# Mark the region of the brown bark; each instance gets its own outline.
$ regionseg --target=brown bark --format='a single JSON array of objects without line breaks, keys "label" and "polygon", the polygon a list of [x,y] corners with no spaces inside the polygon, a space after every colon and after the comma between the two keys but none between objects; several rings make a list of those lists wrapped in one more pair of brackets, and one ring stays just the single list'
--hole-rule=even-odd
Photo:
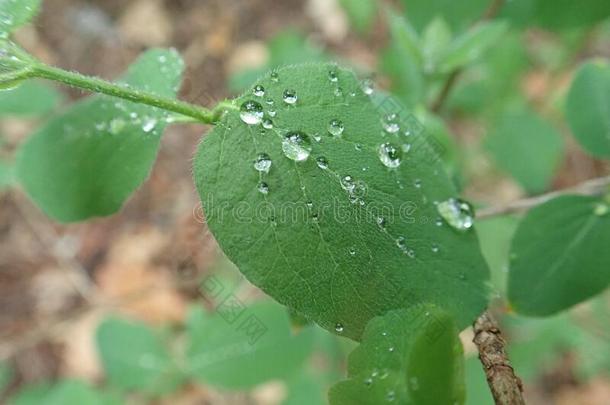
[{"label": "brown bark", "polygon": [[521,380],[515,375],[514,370],[510,363],[505,349],[506,343],[494,318],[487,311],[478,318],[474,324],[474,337],[473,341],[477,347],[479,352],[479,358],[482,364],[491,391],[496,405],[525,405],[522,393],[523,390]]}]

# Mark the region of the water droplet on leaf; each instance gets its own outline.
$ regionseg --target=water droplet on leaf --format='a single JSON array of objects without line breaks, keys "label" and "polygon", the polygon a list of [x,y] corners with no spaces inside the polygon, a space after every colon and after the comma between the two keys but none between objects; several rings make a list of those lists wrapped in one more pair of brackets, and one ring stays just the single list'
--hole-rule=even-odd
[{"label": "water droplet on leaf", "polygon": [[392,134],[397,132],[400,130],[400,126],[398,120],[399,118],[397,114],[393,113],[389,114],[388,114],[383,117],[382,122],[383,127],[386,132]]},{"label": "water droplet on leaf", "polygon": [[253,94],[258,97],[263,97],[265,94],[265,89],[262,85],[258,84],[253,89]]},{"label": "water droplet on leaf", "polygon": [[443,219],[453,228],[463,232],[471,228],[474,223],[474,215],[473,210],[470,204],[462,200],[455,198],[451,198],[443,202],[440,202],[437,206],[437,210]]},{"label": "water droplet on leaf", "polygon": [[249,125],[256,125],[261,123],[263,119],[263,110],[262,106],[258,103],[254,101],[246,101],[241,105],[240,112],[240,117],[243,122]]},{"label": "water droplet on leaf", "polygon": [[307,160],[311,152],[312,148],[311,143],[308,136],[301,132],[289,132],[284,138],[282,144],[282,148],[285,155],[287,157],[290,159],[298,162]]},{"label": "water droplet on leaf", "polygon": [[263,194],[265,194],[265,195],[269,193],[269,186],[264,182],[260,182],[258,185],[258,191]]},{"label": "water droplet on leaf", "polygon": [[321,156],[317,158],[316,161],[317,164],[320,169],[327,169],[328,167],[328,163],[327,159],[323,156]]},{"label": "water droplet on leaf", "polygon": [[344,126],[343,122],[337,119],[333,119],[329,122],[328,131],[329,133],[334,136],[340,136],[344,131]]},{"label": "water droplet on leaf", "polygon": [[283,92],[283,99],[286,104],[293,105],[297,102],[298,99],[296,91],[291,89],[288,89]]},{"label": "water droplet on leaf", "polygon": [[385,166],[390,168],[394,168],[398,167],[401,163],[402,159],[402,151],[390,143],[385,143],[379,146],[378,155],[381,161]]},{"label": "water droplet on leaf", "polygon": [[259,154],[254,162],[254,167],[257,171],[261,172],[268,173],[272,165],[272,161],[270,157],[265,153],[260,153],[262,154]]}]

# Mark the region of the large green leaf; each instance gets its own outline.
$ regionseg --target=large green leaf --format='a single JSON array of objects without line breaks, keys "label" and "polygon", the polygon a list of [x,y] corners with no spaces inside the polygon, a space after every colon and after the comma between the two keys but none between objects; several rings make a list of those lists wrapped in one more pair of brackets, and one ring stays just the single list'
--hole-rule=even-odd
[{"label": "large green leaf", "polygon": [[564,148],[564,144],[560,134],[547,122],[532,112],[525,110],[505,113],[503,117],[496,123],[492,133],[486,138],[485,145],[500,168],[513,176],[528,192],[533,193],[544,191],[549,185],[562,159]]},{"label": "large green leaf", "polygon": [[25,24],[37,14],[40,4],[42,0],[0,0],[0,37],[5,37],[12,31],[20,26]]},{"label": "large green leaf", "polygon": [[200,309],[193,311],[188,322],[189,346],[187,350],[188,368],[191,374],[206,384],[234,389],[247,388],[274,379],[285,379],[301,368],[304,362],[312,352],[314,331],[311,327],[294,334],[290,329],[289,317],[284,308],[270,301],[260,302],[247,307],[232,295],[219,305],[215,314],[206,314]]},{"label": "large green leaf", "polygon": [[[28,194],[48,215],[63,222],[78,221],[97,216],[109,215],[118,211],[124,202],[140,185],[147,177],[155,160],[161,136],[166,125],[165,115],[163,111],[146,106],[101,96],[95,96],[78,103],[64,113],[54,118],[29,138],[19,151],[17,162],[17,175]],[[178,54],[174,51],[152,50],[142,56],[129,70],[123,81],[131,86],[167,97],[174,96],[179,85],[183,64]]]},{"label": "large green leaf", "polygon": [[[353,73],[330,64],[312,64],[283,68],[262,78],[258,84],[266,89],[264,97],[258,97],[251,92],[234,101],[234,107],[202,142],[195,159],[195,177],[209,226],[225,253],[251,281],[277,300],[330,330],[357,340],[369,320],[390,310],[425,302],[437,304],[452,311],[461,327],[468,325],[486,306],[488,270],[479,250],[476,234],[472,230],[461,232],[443,222],[435,204],[455,197],[455,192],[438,159],[411,115],[396,109],[398,104],[390,98],[382,98],[380,108],[363,91]],[[249,125],[240,119],[240,106],[250,109],[242,113],[245,121],[264,124]],[[388,114],[383,109],[403,116]]]},{"label": "large green leaf", "polygon": [[511,258],[508,283],[508,293],[511,304],[517,312],[528,315],[546,316],[570,307],[597,294],[605,289],[610,282],[610,204],[596,197],[578,196],[563,196],[552,200],[531,210],[523,220],[517,230],[511,246]]},{"label": "large green leaf", "polygon": [[431,306],[420,306],[407,310],[392,311],[381,317],[375,318],[367,326],[360,346],[350,354],[348,369],[349,380],[341,382],[332,388],[329,395],[331,405],[375,405],[386,402],[391,402],[404,405],[446,405],[463,404],[465,399],[462,348],[454,322],[448,314]]},{"label": "large green leaf", "polygon": [[182,376],[177,365],[171,357],[161,337],[143,323],[111,318],[104,321],[99,327],[96,335],[99,354],[108,379],[113,386],[127,390],[135,390],[152,394],[160,394],[172,392],[182,381]]},{"label": "large green leaf", "polygon": [[24,83],[16,89],[0,92],[0,116],[12,115],[21,116],[30,116],[41,115],[47,113],[57,106],[62,100],[61,94],[54,88],[46,84],[34,81],[29,81]]},{"label": "large green leaf", "polygon": [[566,109],[566,114],[574,135],[583,147],[594,156],[606,158],[610,158],[610,64],[606,61],[598,61],[584,64],[576,74],[567,98]]},{"label": "large green leaf", "polygon": [[455,32],[464,29],[483,16],[492,0],[472,0],[466,1],[444,0],[401,0],[405,9],[405,14],[418,30],[423,30],[426,25],[437,16],[443,17],[450,25]]},{"label": "large green leaf", "polygon": [[10,186],[14,183],[14,169],[12,165],[0,159],[0,191],[1,191]]}]

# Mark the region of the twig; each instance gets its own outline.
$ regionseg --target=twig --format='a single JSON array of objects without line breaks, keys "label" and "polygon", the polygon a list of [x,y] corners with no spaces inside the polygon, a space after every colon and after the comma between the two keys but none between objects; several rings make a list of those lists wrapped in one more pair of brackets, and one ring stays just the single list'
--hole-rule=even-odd
[{"label": "twig", "polygon": [[598,195],[607,191],[610,186],[610,176],[593,179],[586,181],[576,186],[569,188],[551,192],[538,196],[515,201],[508,204],[496,207],[491,207],[482,209],[477,212],[477,218],[480,219],[523,211],[544,203],[556,197],[569,194],[590,195]]},{"label": "twig", "polygon": [[522,393],[523,389],[521,380],[516,376],[508,358],[505,348],[506,342],[503,337],[495,320],[487,311],[478,318],[474,324],[474,336],[473,341],[477,347],[479,352],[479,358],[482,364],[493,397],[496,405],[525,405]]}]

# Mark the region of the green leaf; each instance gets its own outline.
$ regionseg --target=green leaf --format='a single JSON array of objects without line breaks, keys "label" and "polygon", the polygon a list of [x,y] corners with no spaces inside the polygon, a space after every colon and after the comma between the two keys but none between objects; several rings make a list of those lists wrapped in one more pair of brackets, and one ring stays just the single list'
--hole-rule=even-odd
[{"label": "green leaf", "polygon": [[510,1],[506,2],[502,10],[501,16],[510,18],[511,22],[519,26],[535,25],[544,28],[555,30],[569,29],[587,26],[601,21],[610,16],[610,3],[606,0],[588,0],[585,2],[576,2],[572,0],[521,0],[519,1]]},{"label": "green leaf", "polygon": [[55,88],[39,82],[33,81],[28,81],[15,89],[7,91],[0,92],[0,116],[12,115],[19,116],[33,116],[46,114],[55,108],[62,101],[63,97]]},{"label": "green leaf", "polygon": [[451,30],[443,18],[437,17],[428,24],[422,35],[422,46],[424,57],[424,68],[427,73],[429,73],[435,70],[442,56],[447,52],[452,40],[452,35]]},{"label": "green leaf", "polygon": [[11,41],[0,36],[0,91],[10,90],[18,86],[24,81],[30,77],[34,62],[33,57]]},{"label": "green leaf", "polygon": [[[223,250],[247,278],[274,298],[329,330],[357,340],[369,320],[390,310],[430,302],[452,310],[461,328],[471,323],[486,305],[488,269],[480,253],[475,232],[460,232],[443,223],[434,202],[443,202],[457,195],[441,164],[415,120],[391,98],[381,98],[379,107],[363,92],[354,74],[328,63],[285,67],[262,78],[259,83],[266,91],[264,98],[255,97],[251,90],[234,102],[234,108],[225,114],[218,126],[203,139],[194,162],[195,178],[209,226]],[[267,127],[246,124],[240,117],[240,107],[250,107],[250,112],[242,113],[247,122],[258,122],[264,109]]]},{"label": "green leaf", "polygon": [[30,21],[38,12],[40,6],[41,0],[0,0],[0,37],[5,37],[14,30]]},{"label": "green leaf", "polygon": [[477,357],[469,357],[464,364],[464,371],[466,383],[466,404],[470,405],[494,404],[494,401],[486,381],[486,377],[480,361]]},{"label": "green leaf", "polygon": [[429,22],[438,16],[444,18],[445,20],[455,32],[463,30],[482,17],[493,0],[472,0],[466,1],[444,0],[401,0],[405,10],[405,14],[417,29],[418,31],[422,31]]},{"label": "green leaf", "polygon": [[363,336],[362,343],[349,357],[348,372],[349,380],[341,382],[331,388],[329,395],[331,405],[375,405],[387,402],[408,405],[463,404],[465,399],[462,348],[454,322],[449,315],[431,306],[421,306],[406,310],[391,311],[382,317],[374,318],[367,326]]},{"label": "green leaf", "polygon": [[281,404],[282,405],[327,405],[326,394],[326,389],[321,378],[318,375],[314,376],[306,372],[303,372],[287,384],[288,394]]},{"label": "green leaf", "polygon": [[568,94],[566,105],[566,115],[574,135],[583,147],[594,156],[609,159],[610,155],[610,64],[606,61],[597,61],[584,64],[577,72]]},{"label": "green leaf", "polygon": [[172,359],[161,337],[143,323],[111,318],[104,321],[98,328],[96,335],[99,354],[108,379],[113,386],[127,390],[135,390],[155,395],[173,392],[179,386],[183,378],[178,368]]},{"label": "green leaf", "polygon": [[504,294],[506,290],[506,281],[508,273],[510,244],[518,224],[518,220],[510,216],[502,216],[500,217],[492,218],[477,222],[476,228],[480,238],[481,249],[491,271],[491,283],[496,290]]},{"label": "green leaf", "polygon": [[232,389],[248,388],[273,379],[285,379],[301,368],[304,362],[312,352],[314,332],[312,328],[307,328],[295,334],[291,332],[289,318],[284,308],[270,301],[259,302],[247,307],[231,294],[218,306],[216,314],[206,314],[200,309],[193,310],[188,321],[188,329],[189,345],[187,351],[189,373],[206,384]]},{"label": "green leaf", "polygon": [[[94,96],[78,103],[64,113],[55,117],[29,138],[19,151],[17,161],[17,175],[28,194],[46,214],[62,222],[71,222],[115,213],[147,177],[155,160],[161,137],[166,125],[165,115],[163,111],[146,106],[102,96]],[[125,84],[167,97],[175,96],[180,80],[183,64],[175,51],[151,50],[139,58],[124,78]]]},{"label": "green leaf", "polygon": [[508,30],[508,24],[502,21],[495,21],[491,22],[483,23],[478,24],[473,28],[456,39],[439,63],[441,70],[446,73],[465,66],[479,59],[485,52],[498,43],[500,39]]},{"label": "green leaf", "polygon": [[353,27],[360,33],[365,33],[369,31],[376,18],[377,6],[377,0],[340,0],[341,5],[345,11]]},{"label": "green leaf", "polygon": [[531,111],[525,110],[506,112],[494,126],[494,131],[485,139],[485,147],[490,152],[499,168],[513,176],[529,193],[535,193],[543,191],[548,188],[562,159],[564,151],[564,143],[562,138],[555,128]]},{"label": "green leaf", "polygon": [[511,304],[517,312],[528,315],[546,316],[568,308],[589,298],[603,291],[610,282],[610,208],[607,202],[595,197],[579,196],[561,196],[531,210],[523,220],[516,232],[511,248],[511,259],[508,284],[508,293]]},{"label": "green leaf", "polygon": [[423,74],[423,69],[424,57],[419,38],[414,30],[409,23],[405,19],[388,11],[388,18],[390,25],[391,42],[388,48],[382,52],[380,59],[380,70],[389,76],[391,80],[391,88],[393,93],[399,96],[407,105],[412,106],[417,104],[423,97],[425,86]]},{"label": "green leaf", "polygon": [[14,405],[37,405],[41,404],[48,405],[70,405],[74,404],[85,405],[118,405],[123,402],[108,394],[97,391],[88,384],[79,380],[66,379],[59,382],[55,385],[46,384],[42,384],[27,386],[9,400],[9,404]]}]

